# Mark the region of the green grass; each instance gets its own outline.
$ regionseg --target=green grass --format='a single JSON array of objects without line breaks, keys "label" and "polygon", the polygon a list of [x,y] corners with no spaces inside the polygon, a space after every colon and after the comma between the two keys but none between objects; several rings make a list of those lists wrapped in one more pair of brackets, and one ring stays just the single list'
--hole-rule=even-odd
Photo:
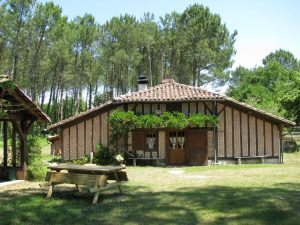
[{"label": "green grass", "polygon": [[[125,225],[134,224],[173,224],[177,225],[186,224],[267,224],[278,225],[299,224],[300,212],[300,153],[285,154],[285,165],[243,165],[239,166],[233,165],[202,167],[181,167],[176,169],[167,167],[128,167],[127,170],[130,181],[124,188],[125,195],[120,196],[115,189],[104,192],[101,196],[97,205],[91,205],[92,196],[88,195],[80,196],[74,195],[76,189],[66,186],[57,187],[51,199],[45,199],[47,189],[38,187],[36,183],[25,183],[18,189],[8,188],[0,191],[0,224],[109,224],[116,225],[121,224]],[[183,174],[171,174],[175,170],[184,170]]]}]

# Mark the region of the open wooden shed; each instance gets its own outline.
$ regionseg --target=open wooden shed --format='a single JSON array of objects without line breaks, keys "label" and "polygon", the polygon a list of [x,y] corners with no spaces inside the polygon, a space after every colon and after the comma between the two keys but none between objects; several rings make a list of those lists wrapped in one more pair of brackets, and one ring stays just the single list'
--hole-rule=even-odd
[{"label": "open wooden shed", "polygon": [[1,129],[0,142],[0,179],[26,179],[26,164],[28,156],[27,147],[27,136],[30,129],[35,121],[46,122],[50,122],[50,118],[21,90],[18,86],[13,83],[9,76],[1,75],[0,78],[0,125]]}]

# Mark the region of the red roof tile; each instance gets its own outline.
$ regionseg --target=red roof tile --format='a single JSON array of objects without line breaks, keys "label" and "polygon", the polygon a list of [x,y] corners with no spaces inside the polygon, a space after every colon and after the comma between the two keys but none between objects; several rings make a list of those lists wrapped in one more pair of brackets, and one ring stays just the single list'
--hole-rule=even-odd
[{"label": "red roof tile", "polygon": [[211,92],[205,90],[201,88],[183,84],[176,83],[173,79],[167,79],[163,80],[161,84],[153,87],[151,87],[145,90],[134,92],[124,95],[119,96],[114,99],[114,102],[141,102],[148,101],[146,102],[167,101],[179,101],[202,100],[224,99],[224,96]]}]

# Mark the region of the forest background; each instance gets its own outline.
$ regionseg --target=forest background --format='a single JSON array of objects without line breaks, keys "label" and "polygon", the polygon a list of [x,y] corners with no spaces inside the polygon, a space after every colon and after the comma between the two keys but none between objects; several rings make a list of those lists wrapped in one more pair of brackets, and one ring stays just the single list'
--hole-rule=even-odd
[{"label": "forest background", "polygon": [[238,100],[252,105],[277,115],[283,116],[300,124],[300,62],[291,52],[282,49],[272,52],[263,59],[262,66],[257,66],[249,69],[242,66],[232,69],[235,52],[234,44],[238,36],[238,31],[230,32],[222,18],[203,5],[195,4],[189,6],[182,13],[171,12],[157,19],[150,12],[145,12],[143,18],[138,19],[128,14],[113,17],[104,24],[98,24],[90,13],[71,19],[63,15],[61,7],[51,2],[42,3],[32,0],[0,0],[0,74],[10,74],[15,82],[50,116],[53,122],[61,120],[91,108],[108,100],[115,96],[136,90],[138,76],[143,73],[149,78],[149,87],[159,84],[163,78],[172,78],[181,83],[202,87],[211,86],[215,87],[228,86],[226,94]]}]

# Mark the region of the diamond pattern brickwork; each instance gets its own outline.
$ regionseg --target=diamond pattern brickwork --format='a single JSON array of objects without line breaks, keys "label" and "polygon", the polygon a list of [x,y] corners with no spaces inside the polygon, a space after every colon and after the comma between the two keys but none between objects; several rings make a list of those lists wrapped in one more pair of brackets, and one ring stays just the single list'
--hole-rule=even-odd
[{"label": "diamond pattern brickwork", "polygon": [[267,122],[265,122],[265,130],[266,146],[266,155],[268,156],[272,156],[272,137],[271,124]]},{"label": "diamond pattern brickwork", "polygon": [[107,113],[103,113],[102,115],[101,113],[101,129],[100,127],[101,131],[101,144],[105,146],[108,146],[108,123],[107,119],[108,119]]},{"label": "diamond pattern brickwork", "polygon": [[[224,143],[225,145],[224,138],[224,111],[222,111],[219,116],[218,134],[218,157],[223,157],[225,156],[225,152]],[[222,108],[222,106],[220,105],[218,105],[218,113]]]},{"label": "diamond pattern brickwork", "polygon": [[69,128],[67,128],[63,130],[63,156],[64,160],[68,160],[70,159],[69,150]]},{"label": "diamond pattern brickwork", "polygon": [[279,126],[273,125],[273,133],[274,149],[274,156],[279,156],[280,148],[280,133],[278,127]]},{"label": "diamond pattern brickwork", "polygon": [[77,158],[77,142],[76,135],[77,137],[76,125],[75,125],[71,127],[70,128],[70,138],[69,136],[70,140],[70,159],[72,160]]},{"label": "diamond pattern brickwork", "polygon": [[94,152],[96,148],[96,145],[100,143],[100,120],[99,116],[95,116],[93,119],[93,148]]},{"label": "diamond pattern brickwork", "polygon": [[226,147],[227,157],[233,157],[232,140],[232,109],[230,107],[226,107],[226,138]]},{"label": "diamond pattern brickwork", "polygon": [[195,114],[196,114],[196,106],[197,108],[196,103],[190,103],[190,115]]},{"label": "diamond pattern brickwork", "polygon": [[159,158],[165,159],[166,153],[165,135],[165,131],[159,131]]},{"label": "diamond pattern brickwork", "polygon": [[160,106],[160,110],[163,114],[163,112],[166,112],[166,104],[160,104],[159,108]]},{"label": "diamond pattern brickwork", "polygon": [[136,104],[136,114],[142,114],[143,109],[142,104]]},{"label": "diamond pattern brickwork", "polygon": [[263,121],[261,119],[257,119],[257,127],[258,135],[257,134],[258,139],[257,142],[258,140],[258,155],[262,156],[263,154],[264,156],[264,138],[263,125]]},{"label": "diamond pattern brickwork", "polygon": [[198,105],[198,113],[200,113],[204,114],[204,106],[203,102],[199,102]]},{"label": "diamond pattern brickwork", "polygon": [[80,157],[84,156],[85,148],[85,141],[86,141],[85,137],[84,122],[82,122],[78,124],[78,141],[77,139],[78,145],[78,149],[79,155],[78,153],[79,157]]},{"label": "diamond pattern brickwork", "polygon": [[250,155],[252,156],[256,156],[256,126],[255,117],[251,116],[249,117],[250,129]]},{"label": "diamond pattern brickwork", "polygon": [[131,153],[132,149],[132,132],[129,132],[128,135],[128,151],[130,151]]},{"label": "diamond pattern brickwork", "polygon": [[187,116],[188,116],[188,103],[182,103],[182,113]]},{"label": "diamond pattern brickwork", "polygon": [[242,156],[248,156],[248,125],[247,114],[243,113],[241,114],[242,116],[242,151],[243,149],[242,153]]},{"label": "diamond pattern brickwork", "polygon": [[86,125],[85,129],[86,141],[85,154],[89,154],[92,150],[93,142],[92,144],[93,140],[93,129],[92,125],[93,125],[92,119],[88,119],[90,120],[86,120]]},{"label": "diamond pattern brickwork", "polygon": [[234,117],[233,121],[234,125],[234,156],[237,157],[241,156],[241,147],[240,142],[241,144],[240,131],[240,112],[238,110],[234,110]]},{"label": "diamond pattern brickwork", "polygon": [[151,113],[150,110],[150,104],[144,104],[144,114],[150,114]]},{"label": "diamond pattern brickwork", "polygon": [[213,135],[213,131],[209,130],[207,133],[207,137],[208,153],[208,157],[214,157],[214,146]]}]

